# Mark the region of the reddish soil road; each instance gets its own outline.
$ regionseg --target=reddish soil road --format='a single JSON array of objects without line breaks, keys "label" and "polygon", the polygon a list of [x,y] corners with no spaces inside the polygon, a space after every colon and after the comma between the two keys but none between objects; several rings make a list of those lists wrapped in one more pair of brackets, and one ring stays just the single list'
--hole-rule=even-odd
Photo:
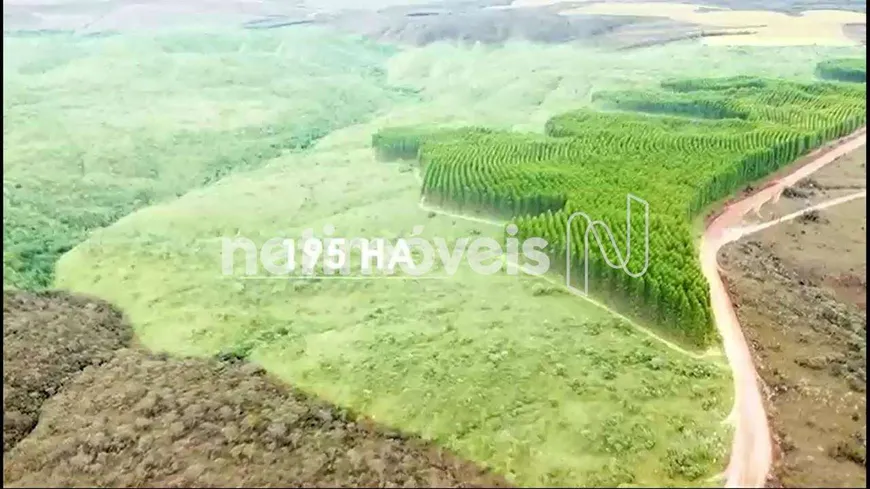
[{"label": "reddish soil road", "polygon": [[757,212],[767,202],[778,199],[784,189],[836,159],[866,144],[866,127],[838,141],[835,146],[822,149],[811,155],[811,161],[753,194],[735,203],[731,204],[708,225],[700,244],[700,259],[703,272],[710,285],[711,304],[717,328],[723,339],[725,352],[733,372],[735,395],[735,404],[729,419],[734,423],[735,431],[730,461],[725,473],[727,487],[764,487],[772,462],[772,445],[770,432],[757,380],[757,375],[750,352],[730,299],[718,270],[717,253],[721,247],[745,234],[739,225],[745,215],[751,211]]}]

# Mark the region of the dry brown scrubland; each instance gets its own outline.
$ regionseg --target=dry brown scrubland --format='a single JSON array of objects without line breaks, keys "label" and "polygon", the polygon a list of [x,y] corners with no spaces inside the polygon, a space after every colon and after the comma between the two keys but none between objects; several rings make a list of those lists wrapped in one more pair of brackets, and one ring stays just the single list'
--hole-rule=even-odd
[{"label": "dry brown scrubland", "polygon": [[336,407],[311,398],[266,375],[255,364],[207,359],[171,359],[129,346],[133,333],[120,314],[103,302],[56,292],[37,294],[6,291],[4,295],[4,486],[73,487],[149,487],[304,487],[504,487],[506,481],[425,442],[380,427]]},{"label": "dry brown scrubland", "polygon": [[[775,483],[788,487],[866,487],[866,199],[860,199],[819,211],[813,211],[740,240],[720,251],[720,262],[743,329],[751,348],[767,400],[766,409],[779,448],[773,470]],[[861,148],[786,190],[777,204],[768,204],[754,220],[763,222],[866,187],[866,148]]]}]

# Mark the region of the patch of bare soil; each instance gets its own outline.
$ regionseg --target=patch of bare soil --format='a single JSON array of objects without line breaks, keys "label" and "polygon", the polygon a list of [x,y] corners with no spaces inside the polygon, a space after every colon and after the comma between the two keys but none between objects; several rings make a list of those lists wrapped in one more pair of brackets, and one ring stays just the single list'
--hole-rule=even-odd
[{"label": "patch of bare soil", "polygon": [[[508,482],[423,441],[412,439],[304,395],[264,374],[263,370],[249,363],[203,359],[173,359],[132,348],[117,349],[129,341],[130,331],[120,316],[103,303],[56,293],[38,295],[9,292],[4,294],[4,439],[18,441],[3,448],[4,486],[13,487],[396,487],[506,487]],[[26,430],[8,424],[10,410],[27,419]],[[29,430],[38,415],[38,425]]]},{"label": "patch of bare soil", "polygon": [[[863,149],[839,157],[830,164],[783,191],[782,195],[775,205],[768,205],[762,208],[758,215],[747,216],[746,224],[763,222],[797,212],[823,202],[856,193],[867,188],[866,177],[867,173],[866,164],[867,156]],[[864,249],[866,240],[863,233],[864,225],[864,214],[859,212],[855,214],[846,214],[844,219],[830,225],[835,229],[824,228],[811,230],[803,229],[798,231],[802,237],[802,243],[794,243],[794,239],[781,245],[803,245],[805,240],[821,240],[820,246],[824,249],[826,242],[847,240],[856,248]],[[817,219],[825,222],[827,210],[813,211],[806,215],[799,217],[800,220]],[[842,227],[856,227],[857,225],[858,235],[840,231]],[[845,204],[850,209],[864,206],[864,202],[860,200],[853,204]],[[833,260],[837,261],[838,257],[830,257],[827,261],[829,269]],[[836,236],[830,234],[836,231]]]},{"label": "patch of bare soil", "polygon": [[[774,226],[726,247],[721,253],[720,262],[743,329],[751,346],[767,398],[767,409],[779,448],[773,476],[785,487],[866,487],[866,311],[866,223],[865,200],[859,199]],[[829,198],[864,179],[864,153],[862,149],[823,169],[764,211],[774,215],[784,215],[811,202]]]},{"label": "patch of bare soil", "polygon": [[4,291],[3,332],[3,362],[4,452],[10,449],[29,433],[36,424],[43,402],[57,392],[66,381],[89,365],[98,365],[110,360],[116,350],[128,344],[132,337],[132,331],[119,313],[103,302],[54,292],[35,294]]},{"label": "patch of bare soil", "polygon": [[[851,165],[846,161],[853,161],[857,169],[847,170],[853,173],[842,174],[834,177],[839,179],[844,177],[853,178],[850,182],[839,182],[834,184],[836,188],[828,190],[847,190],[831,196],[831,198],[852,193],[859,190],[858,186],[863,185],[863,180],[856,181],[854,171],[861,175],[862,180],[865,173],[865,154],[861,150],[838,158],[833,162],[814,173],[812,177],[801,181],[790,191],[784,191],[781,199],[774,205],[768,205],[763,208],[759,215],[747,215],[745,224],[760,223],[805,207],[806,202],[800,202],[797,208],[786,203],[785,198],[794,197],[803,198],[804,192],[792,193],[802,185],[813,186],[813,178],[818,178],[831,169]],[[710,205],[704,215],[704,228],[720,214],[724,208],[737,202],[756,192],[772,185],[798,168],[811,163],[822,154],[829,152],[845,142],[865,133],[866,127],[835,141],[829,142],[809,153],[800,157],[790,164],[737,191],[730,197]],[[822,198],[819,202],[828,199]],[[838,169],[835,173],[841,173]]]}]

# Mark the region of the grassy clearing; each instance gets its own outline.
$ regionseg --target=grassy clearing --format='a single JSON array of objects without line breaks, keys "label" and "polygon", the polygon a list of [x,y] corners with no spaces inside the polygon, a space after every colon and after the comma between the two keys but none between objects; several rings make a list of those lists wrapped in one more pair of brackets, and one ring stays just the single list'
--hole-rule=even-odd
[{"label": "grassy clearing", "polygon": [[[247,357],[298,386],[384,422],[437,441],[474,460],[482,461],[523,484],[595,484],[683,482],[712,475],[723,461],[729,433],[719,424],[730,407],[730,384],[725,366],[684,357],[543,280],[506,276],[484,277],[461,268],[459,275],[443,280],[395,281],[322,280],[318,281],[236,280],[220,277],[220,242],[204,237],[238,233],[260,243],[273,236],[299,237],[303,228],[333,224],[342,236],[401,236],[423,223],[425,236],[500,236],[500,229],[442,216],[432,216],[416,207],[417,181],[402,165],[377,164],[369,150],[335,149],[306,157],[310,170],[301,175],[273,168],[230,178],[210,190],[187,195],[171,206],[148,208],[106,230],[65,257],[60,264],[61,285],[112,298],[133,318],[141,341],[154,348],[184,355],[228,354]],[[282,195],[309,195],[315,206]],[[232,228],[215,218],[236,213]]]},{"label": "grassy clearing", "polygon": [[[382,126],[419,123],[476,124],[541,131],[548,116],[586,104],[594,89],[648,86],[666,77],[759,74],[809,78],[818,59],[854,54],[849,50],[727,49],[688,45],[659,48],[617,56],[564,46],[518,44],[500,48],[436,45],[399,54],[387,62],[386,84],[420,90],[421,102],[392,107],[374,121],[333,132],[306,151],[286,153],[253,170],[231,175],[202,189],[142,209],[93,234],[57,263],[57,286],[106,298],[125,310],[143,343],[160,351],[201,356],[225,353],[247,356],[296,386],[405,430],[416,432],[491,466],[523,485],[701,484],[723,468],[729,431],[721,423],[731,404],[729,373],[712,361],[695,361],[672,351],[546,283],[530,278],[476,276],[464,270],[449,280],[320,281],[234,280],[220,276],[220,237],[238,235],[261,242],[276,236],[298,237],[304,228],[334,224],[338,235],[399,237],[422,224],[428,236],[457,237],[501,231],[443,216],[432,216],[416,207],[420,188],[410,165],[378,163],[369,147],[371,134]],[[165,125],[189,111],[177,109],[156,116]],[[142,72],[143,80],[166,75]],[[92,86],[79,96],[95,97]],[[89,124],[84,127],[99,134],[100,126]],[[180,99],[181,107],[196,107]]]}]

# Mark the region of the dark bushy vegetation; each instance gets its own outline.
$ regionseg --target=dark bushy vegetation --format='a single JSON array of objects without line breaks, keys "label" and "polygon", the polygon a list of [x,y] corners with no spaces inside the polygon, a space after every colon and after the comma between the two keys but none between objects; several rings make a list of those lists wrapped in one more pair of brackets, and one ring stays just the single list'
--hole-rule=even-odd
[{"label": "dark bushy vegetation", "polygon": [[866,83],[866,60],[861,58],[844,58],[840,59],[829,60],[819,63],[817,70],[817,74],[822,78],[846,82]]}]

